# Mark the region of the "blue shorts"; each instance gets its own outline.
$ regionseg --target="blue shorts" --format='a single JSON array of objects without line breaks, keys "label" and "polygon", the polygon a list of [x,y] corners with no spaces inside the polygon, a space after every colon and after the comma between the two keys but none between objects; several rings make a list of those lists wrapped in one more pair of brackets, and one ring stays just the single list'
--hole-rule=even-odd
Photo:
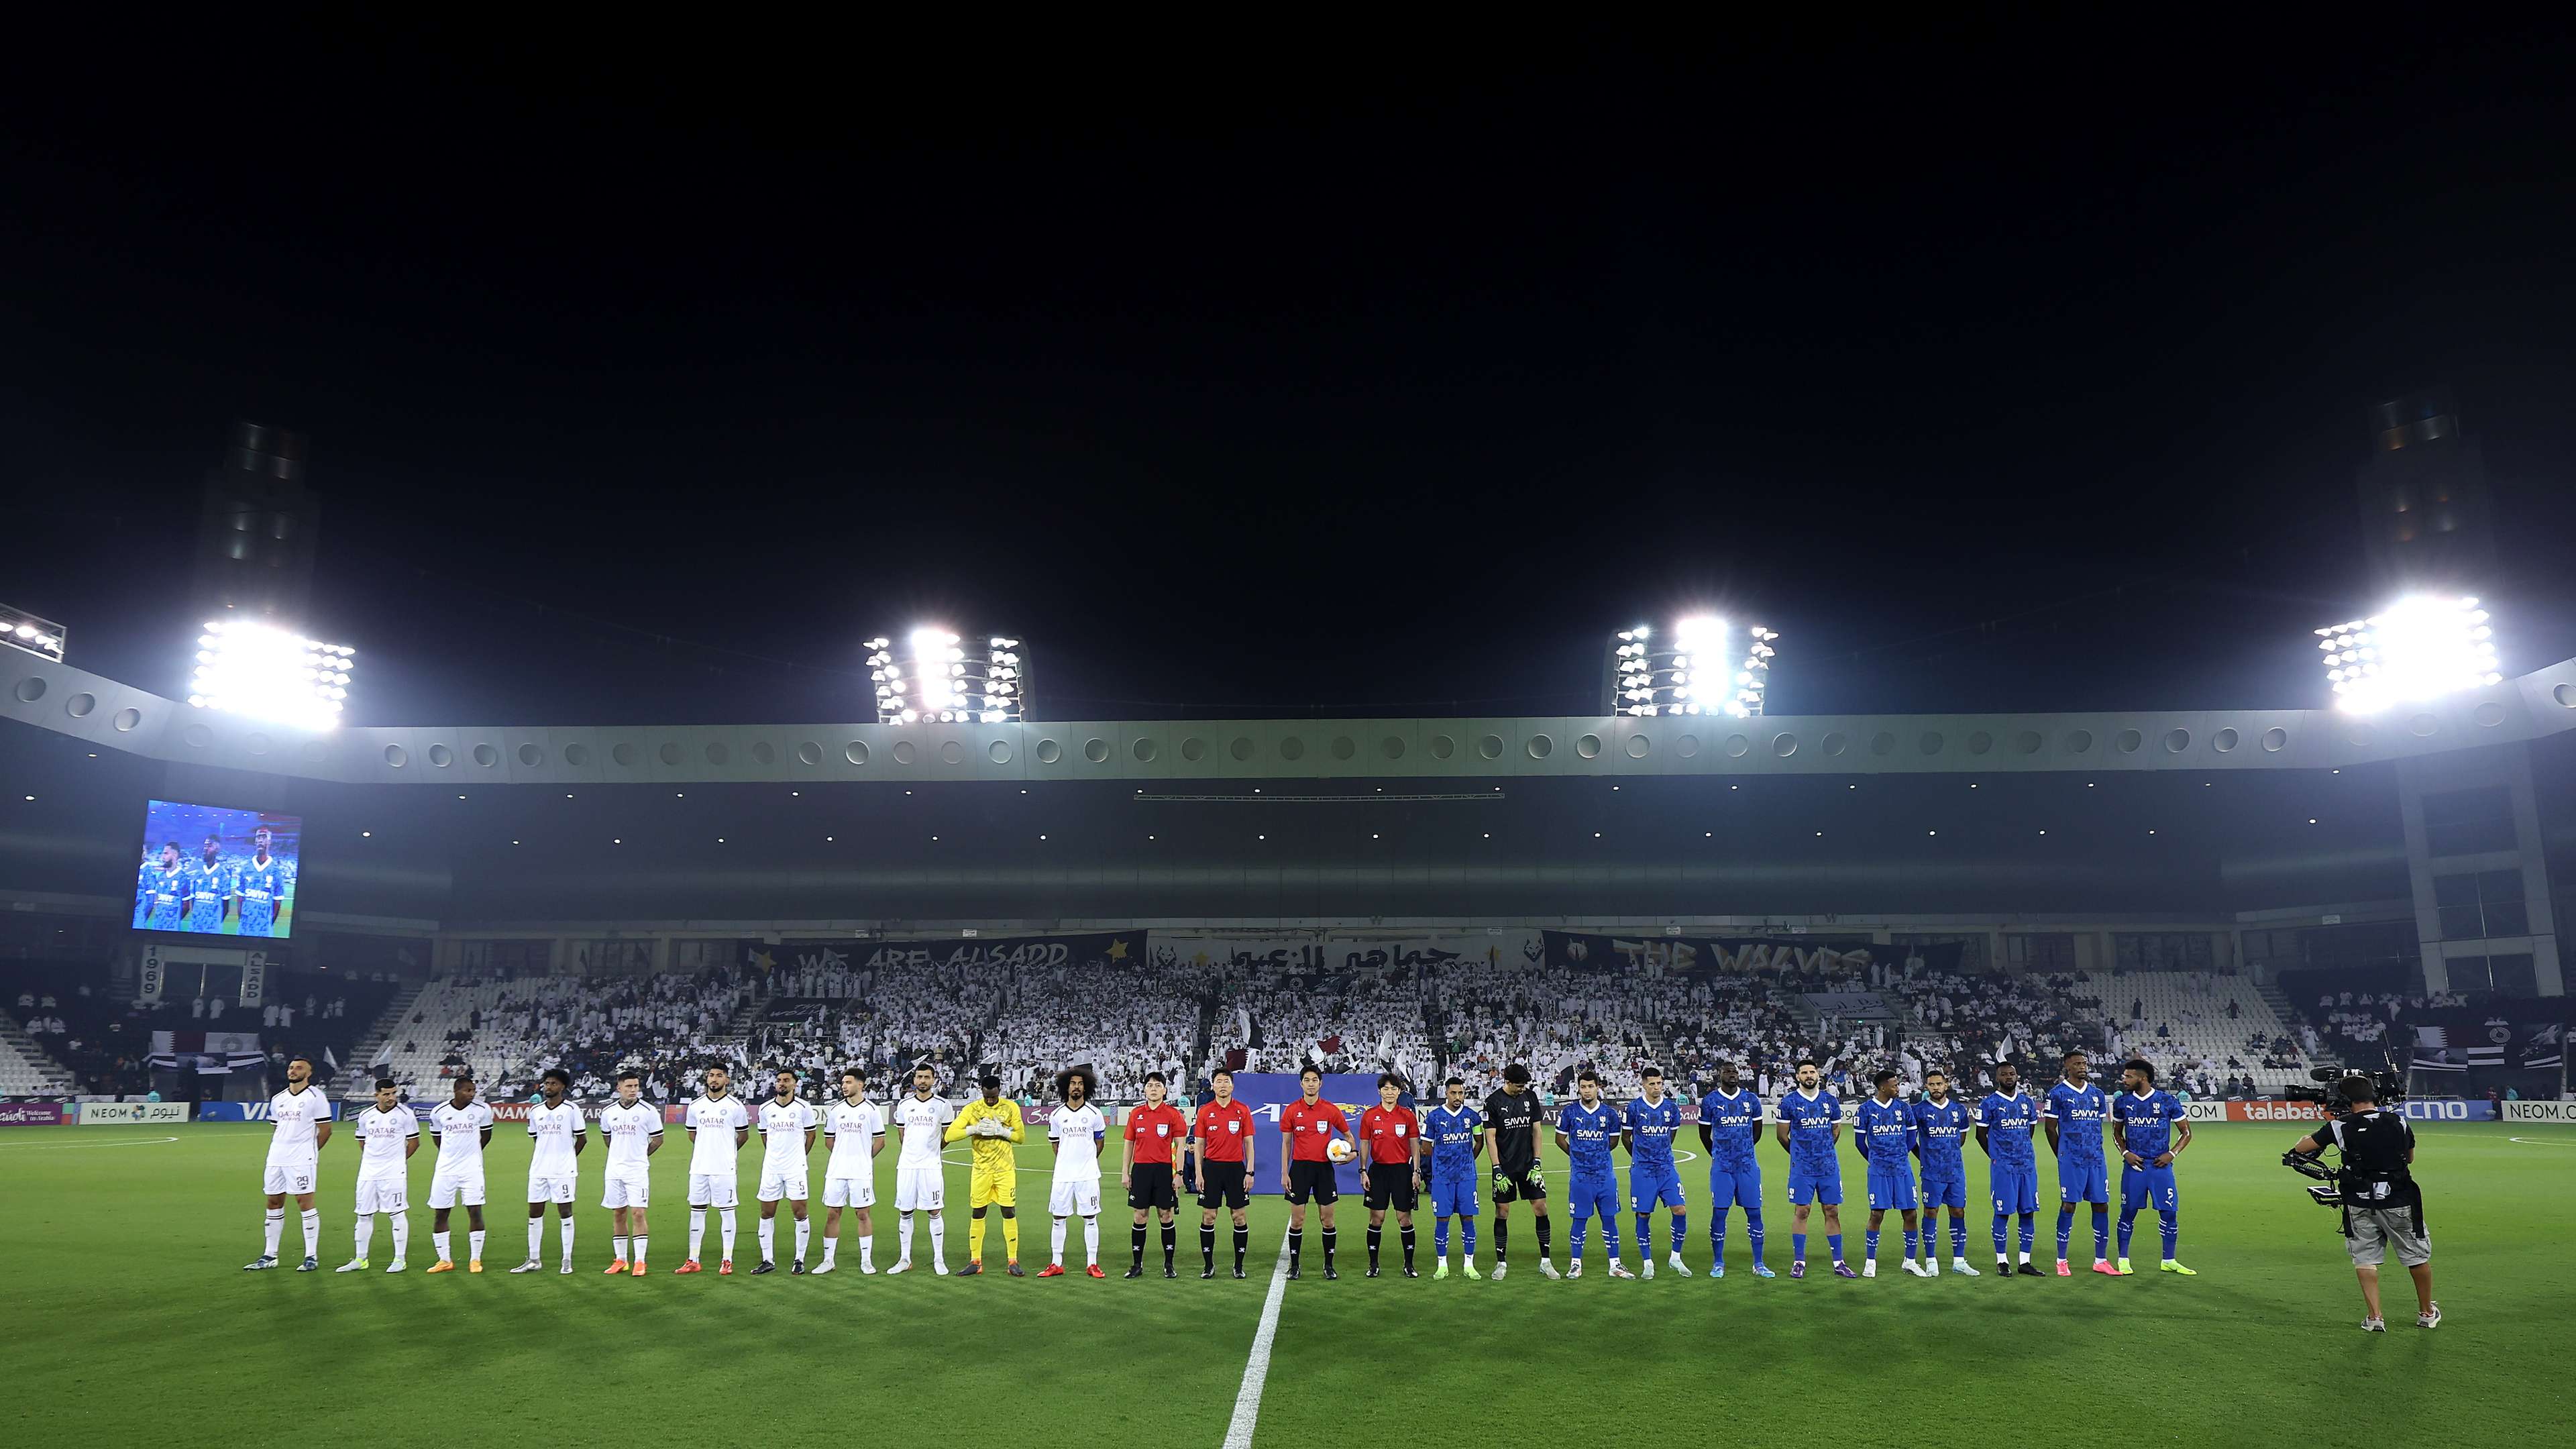
[{"label": "blue shorts", "polygon": [[2037,1173],[2035,1165],[2029,1167],[1993,1169],[1990,1173],[1990,1184],[1995,1213],[2027,1214],[2036,1212],[2038,1198]]},{"label": "blue shorts", "polygon": [[1473,1217],[1479,1214],[1476,1186],[1477,1174],[1471,1170],[1460,1170],[1442,1174],[1433,1181],[1431,1188],[1431,1212],[1436,1219],[1455,1216]]},{"label": "blue shorts", "polygon": [[1792,1163],[1789,1178],[1789,1199],[1793,1206],[1808,1205],[1811,1201],[1838,1207],[1843,1200],[1839,1158],[1830,1158],[1819,1164]]},{"label": "blue shorts", "polygon": [[1606,1218],[1614,1217],[1619,1209],[1619,1196],[1615,1172],[1606,1169],[1592,1174],[1577,1173],[1572,1176],[1568,1189],[1572,1216],[1579,1221],[1596,1214]]},{"label": "blue shorts", "polygon": [[1660,1168],[1648,1167],[1642,1169],[1632,1166],[1630,1178],[1632,1212],[1640,1214],[1650,1213],[1660,1204],[1676,1211],[1684,1209],[1686,1204],[1677,1168],[1671,1165],[1665,1165]]},{"label": "blue shorts", "polygon": [[1942,1175],[1926,1172],[1921,1179],[1921,1202],[1924,1209],[1931,1210],[1946,1207],[1964,1211],[1966,1206],[1966,1193],[1964,1173]]},{"label": "blue shorts", "polygon": [[2078,1162],[2061,1157],[2057,1166],[2062,1203],[2109,1203],[2107,1163],[2102,1161]]},{"label": "blue shorts", "polygon": [[1910,1165],[1901,1163],[1891,1167],[1871,1166],[1868,1172],[1869,1205],[1874,1210],[1894,1209],[1911,1210],[1917,1207],[1916,1189]]},{"label": "blue shorts", "polygon": [[1762,1176],[1757,1164],[1741,1172],[1732,1172],[1713,1167],[1710,1174],[1709,1187],[1713,1210],[1722,1215],[1730,1206],[1739,1207],[1749,1213],[1758,1213],[1761,1209]]},{"label": "blue shorts", "polygon": [[2169,1165],[2162,1168],[2149,1167],[2131,1168],[2124,1163],[2121,1175],[2120,1191],[2124,1211],[2133,1212],[2142,1207],[2151,1207],[2162,1213],[2175,1212],[2178,1207],[2178,1192],[2174,1169]]}]

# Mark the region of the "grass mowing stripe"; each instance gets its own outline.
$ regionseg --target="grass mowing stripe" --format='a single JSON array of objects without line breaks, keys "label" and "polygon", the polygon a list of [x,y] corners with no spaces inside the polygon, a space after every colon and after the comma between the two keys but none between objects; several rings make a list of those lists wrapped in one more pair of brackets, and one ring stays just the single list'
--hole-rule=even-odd
[{"label": "grass mowing stripe", "polygon": [[1249,1449],[1257,1422],[1287,1279],[1286,1238],[1284,1234],[1236,1400],[1223,1449]]}]

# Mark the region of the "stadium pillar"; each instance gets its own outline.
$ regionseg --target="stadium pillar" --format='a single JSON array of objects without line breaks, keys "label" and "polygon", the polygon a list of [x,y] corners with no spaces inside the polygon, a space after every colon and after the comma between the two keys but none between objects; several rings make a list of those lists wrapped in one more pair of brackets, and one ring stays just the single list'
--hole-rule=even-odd
[{"label": "stadium pillar", "polygon": [[2494,989],[2514,994],[2565,995],[2552,896],[2528,744],[2517,743],[2399,761],[2397,768],[2402,824],[2426,991]]}]

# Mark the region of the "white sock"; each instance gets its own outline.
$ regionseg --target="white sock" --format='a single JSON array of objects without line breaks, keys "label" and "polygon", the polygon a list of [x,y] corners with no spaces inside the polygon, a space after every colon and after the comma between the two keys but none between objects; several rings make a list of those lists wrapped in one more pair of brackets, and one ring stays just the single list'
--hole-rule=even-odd
[{"label": "white sock", "polygon": [[2021,1251],[2018,1255],[2018,1262],[2022,1264],[2027,1264],[2031,1262],[2031,1257],[2029,1251]]},{"label": "white sock", "polygon": [[355,1225],[354,1234],[355,1248],[354,1257],[360,1261],[366,1260],[370,1250],[375,1224],[374,1215],[360,1215]]},{"label": "white sock", "polygon": [[647,1258],[647,1237],[639,1233],[631,1239],[633,1257],[633,1261],[638,1264],[644,1264]]},{"label": "white sock", "polygon": [[320,1215],[317,1209],[306,1209],[300,1214],[306,1258],[317,1257],[320,1238]]},{"label": "white sock", "polygon": [[720,1233],[724,1260],[730,1261],[734,1255],[738,1231],[738,1227],[735,1210],[730,1208],[719,1209]]},{"label": "white sock", "polygon": [[622,1263],[628,1261],[629,1245],[630,1237],[623,1235],[612,1235],[614,1261]]},{"label": "white sock", "polygon": [[761,1262],[774,1261],[775,1226],[775,1218],[765,1217],[758,1221],[758,1234]]},{"label": "white sock", "polygon": [[1096,1218],[1088,1217],[1084,1219],[1084,1241],[1087,1263],[1097,1266],[1099,1249],[1099,1226]]},{"label": "white sock", "polygon": [[797,1219],[794,1225],[795,1249],[795,1260],[800,1263],[804,1261],[807,1254],[811,1225],[808,1219]]},{"label": "white sock", "polygon": [[707,1214],[705,1209],[693,1207],[690,1214],[690,1246],[686,1253],[691,1262],[698,1259],[705,1234]]},{"label": "white sock", "polygon": [[942,1213],[934,1210],[927,1214],[932,1255],[934,1262],[944,1262],[944,1218]]},{"label": "white sock", "polygon": [[397,1211],[391,1215],[392,1240],[394,1258],[399,1261],[407,1257],[409,1234],[407,1212]]},{"label": "white sock", "polygon": [[1056,1266],[1061,1266],[1063,1261],[1066,1236],[1066,1227],[1064,1218],[1054,1218],[1051,1224],[1051,1261]]},{"label": "white sock", "polygon": [[483,1255],[488,1230],[469,1230],[470,1261],[480,1261]]},{"label": "white sock", "polygon": [[826,1236],[823,1241],[823,1249],[822,1260],[826,1265],[835,1262],[839,1238],[835,1236]]},{"label": "white sock", "polygon": [[528,1241],[527,1262],[538,1262],[542,1246],[544,1222],[543,1217],[532,1217],[527,1223]]},{"label": "white sock", "polygon": [[899,1226],[897,1248],[897,1263],[906,1263],[910,1262],[913,1237],[913,1214],[909,1212],[899,1213]]},{"label": "white sock", "polygon": [[433,1246],[439,1261],[452,1261],[450,1246],[451,1234],[445,1230],[434,1230],[432,1234]]},{"label": "white sock", "polygon": [[873,1234],[866,1234],[859,1237],[859,1260],[863,1270],[872,1270],[874,1266],[873,1253]]},{"label": "white sock", "polygon": [[573,1262],[575,1243],[575,1225],[573,1219],[561,1216],[558,1220],[559,1236],[559,1246],[562,1263],[568,1266]]},{"label": "white sock", "polygon": [[283,1229],[284,1213],[282,1208],[270,1208],[265,1210],[264,1227],[264,1246],[263,1257],[272,1258],[277,1256]]}]

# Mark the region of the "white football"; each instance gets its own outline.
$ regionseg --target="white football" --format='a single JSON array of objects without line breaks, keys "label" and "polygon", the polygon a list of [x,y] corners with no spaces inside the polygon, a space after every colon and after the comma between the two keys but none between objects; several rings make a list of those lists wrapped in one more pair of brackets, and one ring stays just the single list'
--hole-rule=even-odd
[{"label": "white football", "polygon": [[1346,1140],[1337,1137],[1327,1145],[1326,1154],[1330,1161],[1337,1164],[1346,1163],[1356,1155],[1353,1146]]}]

